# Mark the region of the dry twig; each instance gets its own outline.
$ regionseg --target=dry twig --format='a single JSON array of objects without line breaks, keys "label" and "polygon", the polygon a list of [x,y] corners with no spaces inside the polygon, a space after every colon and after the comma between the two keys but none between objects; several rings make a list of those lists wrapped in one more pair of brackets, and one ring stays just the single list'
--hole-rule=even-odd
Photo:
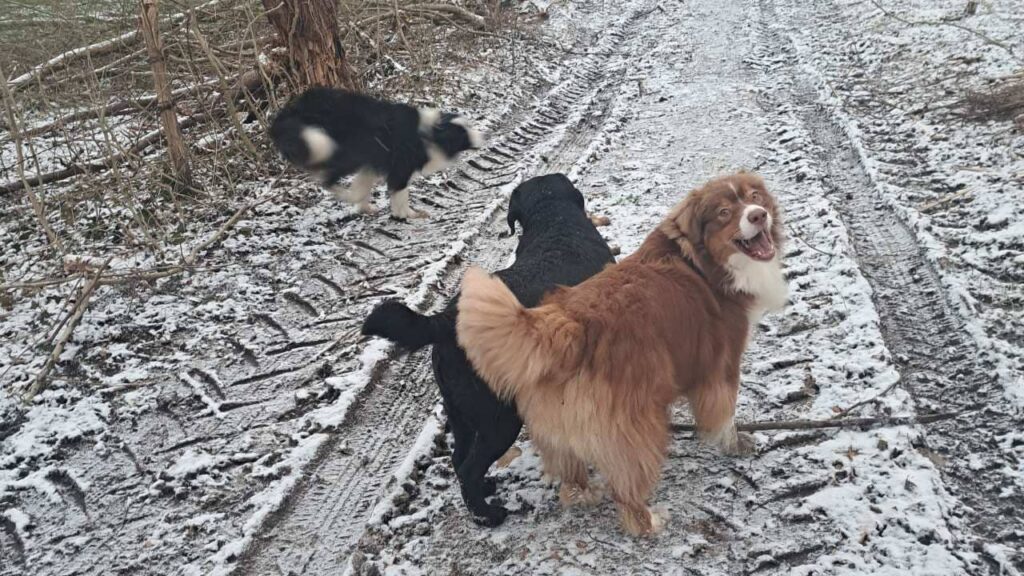
[{"label": "dry twig", "polygon": [[70,317],[56,341],[46,361],[30,387],[23,397],[24,402],[29,402],[47,386],[47,377],[55,365],[87,308],[89,301],[102,276],[103,271],[108,267],[112,257],[106,259],[90,281],[83,289],[73,309]]},{"label": "dry twig", "polygon": [[[22,137],[19,129],[13,96],[7,85],[3,83],[3,100],[8,118],[9,129],[15,141],[16,159],[16,164],[19,180],[9,184],[12,190],[23,188],[28,198],[36,218],[52,246],[56,248],[59,252],[64,253],[64,245],[47,219],[44,205],[39,197],[35,192],[25,174],[25,161]],[[4,76],[1,68],[0,70],[0,76]]]}]

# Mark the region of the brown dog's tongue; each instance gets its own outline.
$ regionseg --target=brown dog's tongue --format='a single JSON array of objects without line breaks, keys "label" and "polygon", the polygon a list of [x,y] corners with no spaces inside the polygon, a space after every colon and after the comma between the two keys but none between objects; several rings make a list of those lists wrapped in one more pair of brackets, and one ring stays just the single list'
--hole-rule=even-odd
[{"label": "brown dog's tongue", "polygon": [[774,247],[767,231],[763,231],[750,241],[751,251],[765,259],[771,258],[774,254]]}]

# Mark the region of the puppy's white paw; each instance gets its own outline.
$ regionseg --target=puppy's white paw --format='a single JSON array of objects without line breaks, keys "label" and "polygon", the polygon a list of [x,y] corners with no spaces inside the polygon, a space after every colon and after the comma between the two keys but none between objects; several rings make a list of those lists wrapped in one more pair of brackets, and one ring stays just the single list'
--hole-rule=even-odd
[{"label": "puppy's white paw", "polygon": [[379,213],[379,208],[373,204],[369,202],[364,202],[356,205],[356,209],[359,213],[369,215],[373,215]]},{"label": "puppy's white paw", "polygon": [[391,214],[393,218],[404,220],[424,218],[423,219],[429,218],[429,214],[425,212],[417,210],[411,208],[399,209],[392,207]]}]

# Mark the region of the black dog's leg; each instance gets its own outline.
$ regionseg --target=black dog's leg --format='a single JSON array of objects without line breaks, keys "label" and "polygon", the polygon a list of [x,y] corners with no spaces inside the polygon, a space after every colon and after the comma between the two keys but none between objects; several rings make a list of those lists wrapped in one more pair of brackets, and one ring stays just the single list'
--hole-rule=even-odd
[{"label": "black dog's leg", "polygon": [[454,443],[452,458],[454,470],[458,471],[465,460],[474,438],[473,432],[462,419],[462,417],[454,410],[449,409],[446,402],[446,409],[448,412],[448,422],[451,427]]},{"label": "black dog's leg", "polygon": [[408,183],[412,176],[412,172],[406,169],[393,168],[393,172],[388,175],[387,181],[389,193],[391,217],[404,220],[414,218],[425,218],[429,216],[426,213],[412,209],[409,203]]},{"label": "black dog's leg", "polygon": [[[516,413],[515,408],[507,405],[499,411],[493,426],[479,432],[477,441],[493,448],[492,453],[496,455],[491,459],[491,463],[502,457],[514,444],[522,427],[522,422]],[[493,477],[486,477],[482,479],[484,490],[488,496],[492,495],[496,492],[497,482]]]},{"label": "black dog's leg", "polygon": [[505,519],[508,512],[504,507],[490,504],[485,501],[487,489],[485,479],[486,472],[492,463],[504,453],[504,449],[489,444],[478,434],[475,438],[465,460],[457,470],[461,486],[462,494],[467,506],[474,515],[474,521],[485,526],[492,527],[500,525]]}]

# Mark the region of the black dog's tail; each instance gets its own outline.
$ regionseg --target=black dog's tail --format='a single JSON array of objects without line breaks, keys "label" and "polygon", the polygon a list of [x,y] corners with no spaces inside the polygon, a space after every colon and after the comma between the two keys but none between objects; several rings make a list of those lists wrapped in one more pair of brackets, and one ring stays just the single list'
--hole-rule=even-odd
[{"label": "black dog's tail", "polygon": [[362,327],[362,334],[383,337],[409,350],[414,351],[428,345],[448,340],[454,340],[455,334],[452,322],[442,314],[430,316],[419,314],[397,301],[389,300],[378,305],[365,320]]}]

